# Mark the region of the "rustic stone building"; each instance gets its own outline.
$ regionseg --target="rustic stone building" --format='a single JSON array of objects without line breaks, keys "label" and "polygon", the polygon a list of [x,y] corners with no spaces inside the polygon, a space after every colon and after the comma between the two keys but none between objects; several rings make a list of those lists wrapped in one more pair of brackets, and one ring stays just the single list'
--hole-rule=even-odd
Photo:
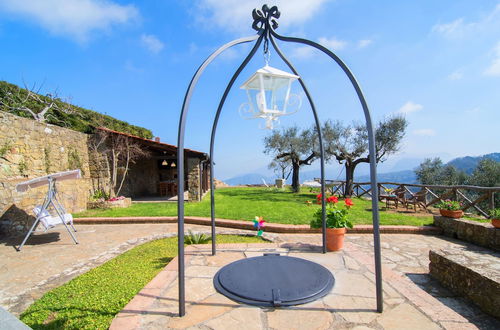
[{"label": "rustic stone building", "polygon": [[[91,165],[92,159],[89,143],[92,136],[54,125],[39,123],[33,120],[24,118],[0,111],[0,235],[26,232],[34,220],[32,208],[41,203],[47,191],[47,187],[40,187],[21,193],[15,190],[16,184],[34,178],[52,173],[80,168],[84,178],[77,180],[63,181],[57,185],[62,202],[69,212],[78,212],[86,209],[89,198],[97,185],[96,178],[100,176]],[[120,194],[129,197],[176,194],[176,157],[177,147],[156,141],[125,134],[129,138],[140,144],[150,151],[146,158],[137,160],[131,167]],[[208,189],[209,166],[206,153],[186,149],[186,173],[185,182],[189,200],[198,201]],[[112,134],[124,134],[102,128]]]}]

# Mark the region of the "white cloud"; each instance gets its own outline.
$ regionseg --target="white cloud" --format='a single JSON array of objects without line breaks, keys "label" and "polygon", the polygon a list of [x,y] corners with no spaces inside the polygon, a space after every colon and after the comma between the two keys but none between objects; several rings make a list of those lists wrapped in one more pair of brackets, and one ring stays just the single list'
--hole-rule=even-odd
[{"label": "white cloud", "polygon": [[373,41],[369,39],[362,39],[364,40],[359,40],[358,43],[358,48],[364,48],[370,45]]},{"label": "white cloud", "polygon": [[311,58],[314,54],[314,48],[310,46],[297,46],[292,49],[291,56],[298,59],[306,59]]},{"label": "white cloud", "polygon": [[164,48],[164,44],[155,36],[154,35],[142,34],[141,37],[141,41],[144,46],[151,52],[155,54],[159,53]]},{"label": "white cloud", "polygon": [[[235,32],[248,31],[251,27],[253,20],[251,14],[254,8],[261,8],[264,3],[262,0],[249,0],[245,1],[235,0],[198,0],[193,13],[196,19],[210,27],[214,26]],[[285,27],[293,25],[300,25],[313,17],[328,0],[310,0],[306,1],[300,0],[276,0],[267,2],[269,6],[277,5],[282,15],[278,21],[281,27]]]},{"label": "white cloud", "polygon": [[124,66],[125,70],[135,73],[141,73],[145,71],[141,68],[136,66],[131,60],[127,60]]},{"label": "white cloud", "polygon": [[469,110],[466,110],[465,113],[469,115],[479,114],[478,113],[480,112],[480,108],[478,107],[476,107]]},{"label": "white cloud", "polygon": [[453,80],[459,80],[463,78],[463,73],[461,71],[457,70],[458,71],[455,71],[449,75],[448,74],[448,79]]},{"label": "white cloud", "polygon": [[439,24],[437,24],[433,26],[432,31],[435,32],[442,34],[448,37],[449,37],[462,33],[465,27],[463,18],[459,18],[449,23]]},{"label": "white cloud", "polygon": [[343,41],[344,40],[339,40],[334,37],[330,38],[322,37],[318,39],[320,44],[333,51],[337,51],[345,49],[347,42]]},{"label": "white cloud", "polygon": [[15,16],[21,17],[38,24],[52,33],[58,35],[69,37],[79,42],[86,42],[89,38],[91,33],[100,30],[109,30],[112,25],[121,24],[126,23],[139,17],[139,11],[132,5],[120,5],[108,0],[11,0],[0,0],[0,10]]},{"label": "white cloud", "polygon": [[[341,50],[345,49],[347,45],[347,41],[339,40],[334,37],[330,38],[320,37],[317,42],[330,50],[335,52]],[[308,59],[320,53],[319,51],[315,51],[315,48],[311,46],[295,46],[292,50],[291,56],[298,59]]]},{"label": "white cloud", "polygon": [[480,32],[493,31],[498,30],[500,21],[500,3],[494,7],[492,11],[482,16],[479,20],[471,22],[465,22],[464,18],[459,18],[449,23],[437,24],[432,27],[432,32],[440,34],[448,38],[461,38],[465,36],[474,36]]},{"label": "white cloud", "polygon": [[419,111],[423,109],[423,106],[419,104],[413,103],[412,101],[408,101],[397,111],[398,113],[407,114],[408,114]]},{"label": "white cloud", "polygon": [[494,76],[500,76],[500,43],[499,41],[494,49],[494,56],[495,56],[491,64],[484,72],[485,75]]},{"label": "white cloud", "polygon": [[413,134],[421,136],[435,136],[436,134],[435,130],[427,128],[423,128],[425,129],[418,129],[413,131]]}]

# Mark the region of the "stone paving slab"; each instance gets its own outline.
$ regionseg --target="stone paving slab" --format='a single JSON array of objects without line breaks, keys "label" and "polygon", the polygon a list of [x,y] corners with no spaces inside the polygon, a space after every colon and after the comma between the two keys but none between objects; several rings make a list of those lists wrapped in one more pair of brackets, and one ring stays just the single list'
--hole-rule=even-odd
[{"label": "stone paving slab", "polygon": [[[259,252],[252,244],[241,244],[225,245],[219,248],[216,256],[210,256],[210,250],[205,246],[192,246],[187,249],[185,262],[186,266],[186,316],[178,317],[177,292],[177,276],[158,275],[158,279],[147,285],[115,318],[110,329],[231,329],[239,328],[248,329],[396,329],[447,329],[468,328],[495,329],[498,325],[495,320],[486,316],[476,325],[460,314],[460,308],[452,307],[428,293],[407,277],[397,271],[384,266],[384,313],[376,313],[375,282],[373,270],[374,264],[372,256],[348,241],[344,250],[325,254],[319,253],[316,246],[301,247],[293,243],[270,244]],[[262,308],[236,303],[214,291],[211,277],[220,267],[233,261],[262,254],[271,251],[278,252],[284,255],[299,257],[322,264],[332,272],[336,279],[335,287],[328,295],[311,303],[285,308]],[[161,273],[175,273],[173,269],[178,262],[175,258]],[[156,295],[147,294],[156,289]]]},{"label": "stone paving slab", "polygon": [[[77,225],[80,245],[75,245],[64,228],[57,228],[45,234],[36,234],[19,253],[12,246],[19,244],[23,237],[0,241],[0,305],[16,316],[46,292],[95,267],[133,247],[153,239],[176,235],[177,224],[165,224]],[[445,289],[428,275],[429,253],[430,248],[443,248],[468,247],[465,243],[449,238],[427,235],[397,234],[382,234],[381,241],[385,280],[389,283],[384,286],[384,303],[390,307],[411,301],[410,305],[421,311],[437,324],[446,329],[500,329],[498,321],[483,313],[471,303]],[[366,285],[373,282],[373,236],[366,234],[348,234],[345,252],[338,254],[345,265],[340,265],[330,259],[326,262],[333,271],[353,272],[364,276],[368,281],[362,280]],[[265,232],[263,236],[281,245],[279,250],[299,254],[307,250],[320,252],[321,236],[317,234],[277,234]],[[169,296],[156,304],[153,309],[157,318],[162,319],[167,314],[173,316],[177,313],[176,300],[176,273],[173,269],[167,276],[173,277],[172,286],[164,294]],[[219,329],[218,324],[238,324],[245,310],[241,305],[239,309],[221,313],[219,319],[207,321],[203,327]],[[351,326],[358,316],[365,319],[365,315],[344,310],[332,314],[334,324],[340,320],[343,328],[367,329],[365,325]],[[340,294],[345,298],[323,302],[330,304],[338,303],[344,305],[354,300],[359,304],[369,306],[374,298],[367,294],[363,296],[354,296],[344,289]],[[210,267],[221,267],[225,258],[213,259],[201,250],[191,258],[192,265],[202,266],[210,262]],[[234,254],[227,261],[236,259],[235,253],[242,253],[241,258],[254,256],[265,250],[265,244],[247,248],[244,252],[224,246]],[[222,307],[233,306],[235,302],[215,296],[211,290],[199,294],[209,294],[204,299],[211,303],[213,299]],[[255,234],[255,230],[249,231],[217,228],[218,233]],[[205,226],[186,225],[186,230],[208,233],[210,229]],[[454,311],[454,317],[440,318],[440,305]],[[158,285],[147,295],[156,296],[163,294],[164,286]],[[267,311],[250,312],[259,315],[261,322],[267,322]],[[210,282],[208,278],[193,278],[194,285]],[[405,281],[393,282],[386,270],[391,270],[396,278],[403,278]],[[412,287],[417,294],[410,300],[406,287]],[[252,319],[247,328],[252,328],[256,321]],[[318,257],[315,253],[310,255],[312,260]],[[329,309],[337,308],[348,309],[336,305]]]},{"label": "stone paving slab", "polygon": [[[127,225],[78,225],[76,234],[80,243],[75,245],[65,228],[61,226],[55,228],[45,233],[37,233],[28,239],[27,243],[19,253],[14,247],[22,241],[23,237],[18,237],[0,240],[0,305],[17,316],[34,301],[50,290],[138,245],[159,238],[176,236],[177,230],[177,224],[129,224]],[[197,232],[207,232],[207,227],[190,225],[185,228]],[[217,231],[223,233],[244,234],[245,232],[229,229]]]}]

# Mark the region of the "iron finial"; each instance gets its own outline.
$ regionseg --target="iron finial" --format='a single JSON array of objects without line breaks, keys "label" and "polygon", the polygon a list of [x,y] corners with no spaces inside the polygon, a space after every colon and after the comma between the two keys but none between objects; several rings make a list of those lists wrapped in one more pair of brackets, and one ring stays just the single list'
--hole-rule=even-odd
[{"label": "iron finial", "polygon": [[278,24],[277,19],[281,16],[277,6],[270,7],[267,5],[263,5],[261,10],[256,8],[252,11],[252,16],[254,21],[252,25],[252,28],[257,31],[265,30],[267,23],[274,30],[278,28]]}]

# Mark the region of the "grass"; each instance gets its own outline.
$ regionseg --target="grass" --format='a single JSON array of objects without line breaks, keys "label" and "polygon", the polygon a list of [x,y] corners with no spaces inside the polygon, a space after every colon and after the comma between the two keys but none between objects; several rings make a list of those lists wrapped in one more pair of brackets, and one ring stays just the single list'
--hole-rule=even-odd
[{"label": "grass", "polygon": [[[266,221],[275,223],[290,224],[309,224],[318,205],[306,206],[306,200],[316,201],[316,192],[303,192],[295,194],[289,191],[269,188],[251,187],[243,188],[229,188],[219,189],[215,191],[216,213],[217,218],[241,220],[253,220],[255,216],[263,216]],[[113,217],[136,216],[177,216],[177,203],[139,203],[127,208],[119,208],[103,210],[89,210],[75,215],[75,217]],[[419,226],[433,223],[432,215],[419,216],[412,214],[397,213],[380,211],[380,224],[385,225],[410,225]],[[350,220],[355,224],[372,224],[371,201],[358,198],[354,198],[355,206],[351,209]],[[185,203],[185,214],[191,216],[210,217],[210,198],[208,195],[200,202]],[[383,210],[384,204],[380,203],[380,209]]]},{"label": "grass", "polygon": [[[162,269],[177,255],[177,237],[149,242],[134,248],[96,268],[47,293],[22,313],[20,319],[34,329],[107,329],[115,315]],[[263,242],[262,238],[228,235],[217,236],[217,243],[248,243]]]}]

